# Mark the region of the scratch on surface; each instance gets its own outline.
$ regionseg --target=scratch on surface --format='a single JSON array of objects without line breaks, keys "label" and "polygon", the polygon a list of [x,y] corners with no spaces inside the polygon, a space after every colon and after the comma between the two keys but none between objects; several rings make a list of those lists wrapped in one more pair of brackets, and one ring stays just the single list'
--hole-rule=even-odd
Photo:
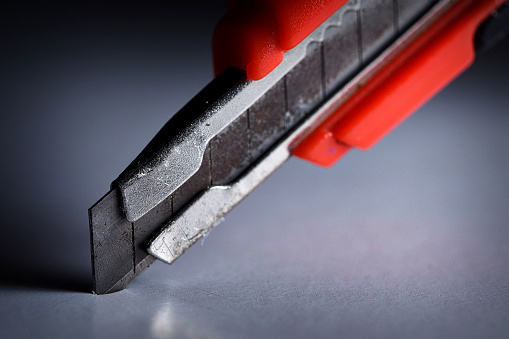
[{"label": "scratch on surface", "polygon": [[171,254],[174,259],[175,257],[175,256],[172,251],[168,244],[166,243],[166,239],[164,238],[163,237],[162,241],[165,246],[168,250],[170,254]]},{"label": "scratch on surface", "polygon": [[177,222],[176,224],[177,226],[181,232],[183,236],[182,240],[184,240],[188,242],[190,242],[189,238],[188,238],[186,233],[184,231],[180,225],[179,226]]}]

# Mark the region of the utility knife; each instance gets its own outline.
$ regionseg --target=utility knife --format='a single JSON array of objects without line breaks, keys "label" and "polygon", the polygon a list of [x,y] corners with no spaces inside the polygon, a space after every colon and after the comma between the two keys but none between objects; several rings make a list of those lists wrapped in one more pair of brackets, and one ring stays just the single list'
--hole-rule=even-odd
[{"label": "utility knife", "polygon": [[293,155],[324,167],[330,167],[353,148],[367,150],[470,65],[477,54],[502,38],[509,29],[509,11],[505,0],[231,0],[213,35],[213,54],[216,77],[164,125],[154,138],[112,184],[108,193],[89,209],[89,216],[94,293],[103,294],[122,290],[157,259],[171,264],[201,237],[221,222],[228,212]]}]

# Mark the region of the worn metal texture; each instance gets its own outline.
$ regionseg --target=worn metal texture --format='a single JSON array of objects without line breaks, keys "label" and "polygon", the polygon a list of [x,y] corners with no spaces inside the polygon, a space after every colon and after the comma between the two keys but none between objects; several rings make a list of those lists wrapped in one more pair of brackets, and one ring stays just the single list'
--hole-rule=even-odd
[{"label": "worn metal texture", "polygon": [[280,145],[276,150],[270,152],[264,161],[258,163],[239,180],[230,186],[218,186],[212,187],[203,193],[188,206],[179,216],[166,225],[163,231],[149,244],[149,252],[161,260],[169,264],[173,262],[205,234],[221,222],[222,218],[248,194],[262,182],[277,168],[283,164],[290,155],[288,148]]},{"label": "worn metal texture", "polygon": [[360,12],[361,39],[362,51],[362,59],[364,63],[368,63],[385,47],[396,37],[396,24],[394,5],[393,0],[363,0]]},{"label": "worn metal texture", "polygon": [[133,236],[131,223],[127,221],[121,209],[120,192],[116,188],[107,194],[89,210],[89,217],[91,236],[92,261],[93,277],[93,291],[97,294],[102,294],[112,292],[123,289],[131,280],[131,276],[134,276],[133,253]]},{"label": "worn metal texture", "polygon": [[[200,167],[210,139],[236,118],[237,106],[241,103],[231,98],[236,98],[247,87],[252,88],[246,80],[243,72],[233,69],[229,69],[216,78],[174,116],[163,128],[149,144],[139,157],[120,175],[116,182],[122,193],[123,208],[129,221],[136,221],[166,198],[191,177]],[[214,114],[218,111],[223,111],[222,115]]]},{"label": "worn metal texture", "polygon": [[437,3],[440,0],[395,0],[395,8],[397,16],[397,20],[396,22],[398,31],[402,31],[406,29],[419,17],[427,10],[433,5]]},{"label": "worn metal texture", "polygon": [[173,196],[170,196],[154,208],[137,221],[133,223],[133,230],[135,250],[135,266],[138,266],[142,261],[146,259],[149,254],[146,250],[148,244],[152,237],[154,232],[158,230],[162,225],[170,219],[173,213]]},{"label": "worn metal texture", "polygon": [[308,45],[306,57],[286,75],[287,109],[290,113],[288,119],[288,125],[294,125],[306,115],[310,113],[324,98],[322,56],[322,42],[312,42]]},{"label": "worn metal texture", "polygon": [[223,185],[229,183],[234,179],[245,169],[250,165],[250,141],[251,135],[247,110],[219,134],[210,141],[211,185]]},{"label": "worn metal texture", "polygon": [[200,192],[211,185],[211,177],[210,148],[207,144],[206,148],[201,165],[196,173],[195,173],[183,184],[173,193],[173,211],[177,212],[190,200]]},{"label": "worn metal texture", "polygon": [[250,129],[250,150],[252,160],[256,159],[270,147],[274,140],[280,137],[286,129],[287,124],[287,120],[285,79],[284,78],[276,84],[259,100],[248,110]]},{"label": "worn metal texture", "polygon": [[324,81],[326,96],[332,94],[356,73],[360,70],[361,62],[361,50],[359,28],[359,17],[358,12],[350,11],[343,14],[340,25],[331,26],[326,30],[323,45],[323,53]]}]

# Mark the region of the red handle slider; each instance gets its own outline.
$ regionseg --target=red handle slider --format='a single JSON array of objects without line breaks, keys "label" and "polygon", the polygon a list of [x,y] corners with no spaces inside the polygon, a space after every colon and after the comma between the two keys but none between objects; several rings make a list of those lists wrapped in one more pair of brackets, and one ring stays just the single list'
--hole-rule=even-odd
[{"label": "red handle slider", "polygon": [[412,113],[472,64],[475,57],[474,44],[474,36],[479,26],[489,15],[503,4],[506,0],[463,0],[450,7],[448,11],[423,32],[357,91],[306,138],[293,149],[293,155],[326,167],[331,166],[353,147],[365,150],[370,148]]},{"label": "red handle slider", "polygon": [[284,53],[297,45],[335,12],[347,2],[346,0],[238,0],[228,2],[228,11],[216,27],[213,38],[213,51],[215,72],[216,76],[230,66],[246,71],[248,80],[258,80],[264,77],[283,61]]}]

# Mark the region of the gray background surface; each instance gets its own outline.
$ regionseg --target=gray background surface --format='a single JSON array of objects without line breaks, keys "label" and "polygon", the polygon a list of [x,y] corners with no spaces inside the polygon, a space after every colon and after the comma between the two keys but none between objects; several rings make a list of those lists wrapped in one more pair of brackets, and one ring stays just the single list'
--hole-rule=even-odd
[{"label": "gray background surface", "polygon": [[509,150],[509,62],[509,40],[479,58],[474,66],[369,152],[354,151],[328,171],[293,158],[241,204],[218,227],[170,267],[157,262],[123,292],[102,296],[92,296],[87,209],[108,190],[109,185],[166,121],[211,78],[210,35],[223,10],[223,4],[189,1],[179,7],[154,1],[143,5],[71,5],[52,7],[3,8],[0,80],[2,167],[2,218],[0,244],[4,258],[0,275],[0,338],[40,338],[293,337],[448,337],[469,338],[509,336]]}]

